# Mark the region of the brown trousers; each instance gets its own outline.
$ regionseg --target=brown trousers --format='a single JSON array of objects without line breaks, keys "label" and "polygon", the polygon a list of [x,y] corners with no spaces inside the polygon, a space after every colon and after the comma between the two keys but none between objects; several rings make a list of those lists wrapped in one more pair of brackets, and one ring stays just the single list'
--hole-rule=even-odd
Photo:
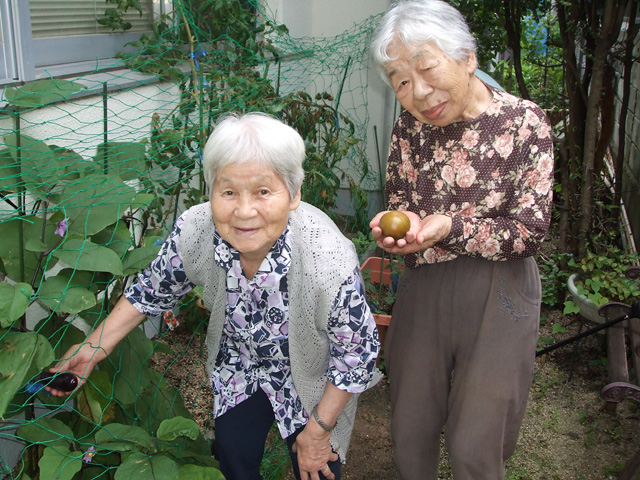
[{"label": "brown trousers", "polygon": [[537,265],[533,258],[513,261],[495,262],[465,257],[451,261],[405,270],[401,280],[385,347],[391,390],[392,420],[391,426],[395,461],[402,480],[437,480],[442,429],[455,480],[499,480],[505,478],[504,463],[514,452],[533,376],[540,312],[541,288]]}]

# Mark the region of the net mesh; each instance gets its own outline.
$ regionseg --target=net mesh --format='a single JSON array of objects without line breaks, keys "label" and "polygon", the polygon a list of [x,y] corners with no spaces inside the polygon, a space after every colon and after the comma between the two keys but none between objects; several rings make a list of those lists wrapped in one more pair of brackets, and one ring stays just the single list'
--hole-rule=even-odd
[{"label": "net mesh", "polygon": [[[373,16],[338,37],[295,39],[275,21],[273,13],[250,1],[176,1],[174,13],[163,16],[150,33],[127,47],[112,66],[72,80],[49,78],[5,89],[6,106],[0,120],[3,145],[0,149],[0,372],[0,477],[13,479],[134,478],[221,478],[211,454],[212,423],[210,390],[204,369],[206,353],[203,343],[208,314],[200,304],[198,289],[191,292],[171,315],[150,319],[132,332],[69,399],[48,396],[37,377],[102,321],[135,274],[151,262],[180,212],[208,198],[201,167],[201,150],[216,121],[229,112],[261,111],[275,115],[298,130],[308,146],[302,198],[331,214],[346,234],[361,239],[368,220],[368,197],[380,187],[380,172],[371,170],[364,150],[367,139],[367,48],[375,21]],[[276,434],[270,436],[262,470],[265,478],[284,478],[288,469],[286,448]]]}]

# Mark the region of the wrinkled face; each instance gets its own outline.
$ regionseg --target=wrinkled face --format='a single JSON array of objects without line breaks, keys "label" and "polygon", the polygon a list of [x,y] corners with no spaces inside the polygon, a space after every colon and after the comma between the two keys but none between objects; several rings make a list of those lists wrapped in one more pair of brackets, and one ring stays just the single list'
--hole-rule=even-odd
[{"label": "wrinkled face", "polygon": [[443,52],[439,47],[431,44],[424,45],[417,49],[408,47],[396,40],[389,48],[389,55],[397,58],[386,67],[387,73],[399,103],[421,122],[437,126],[445,126],[457,121],[474,118],[470,83],[476,67],[476,60],[473,54],[468,60],[456,61]]},{"label": "wrinkled face", "polygon": [[258,263],[262,261],[287,226],[289,211],[296,209],[300,203],[300,191],[292,201],[285,183],[277,173],[258,163],[228,165],[217,173],[211,194],[211,208],[215,224],[220,236],[239,251],[241,260]]}]

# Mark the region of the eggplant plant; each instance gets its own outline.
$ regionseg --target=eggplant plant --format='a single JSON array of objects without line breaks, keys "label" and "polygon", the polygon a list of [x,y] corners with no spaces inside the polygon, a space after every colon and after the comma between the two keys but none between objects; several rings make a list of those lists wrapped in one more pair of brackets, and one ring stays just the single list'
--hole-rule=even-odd
[{"label": "eggplant plant", "polygon": [[[116,470],[116,478],[131,478],[148,467],[161,468],[167,479],[199,474],[221,479],[207,444],[176,389],[148,364],[153,352],[171,351],[161,342],[151,342],[140,329],[135,329],[68,399],[48,397],[42,387],[42,373],[72,345],[83,341],[85,334],[74,325],[80,317],[91,329],[107,315],[112,298],[119,296],[129,276],[147,266],[158,253],[160,233],[138,227],[155,195],[137,191],[132,181],[146,175],[144,142],[110,142],[99,145],[93,158],[85,159],[75,152],[26,135],[18,129],[4,136],[0,156],[0,194],[3,207],[0,211],[0,413],[0,439],[13,428],[26,444],[20,478],[38,474],[42,478],[72,478],[78,471],[107,472]],[[24,88],[6,89],[5,97],[19,110],[60,100],[83,87],[61,79]],[[45,314],[35,326],[28,323],[26,310],[37,305]],[[36,419],[36,406],[50,411]]]}]

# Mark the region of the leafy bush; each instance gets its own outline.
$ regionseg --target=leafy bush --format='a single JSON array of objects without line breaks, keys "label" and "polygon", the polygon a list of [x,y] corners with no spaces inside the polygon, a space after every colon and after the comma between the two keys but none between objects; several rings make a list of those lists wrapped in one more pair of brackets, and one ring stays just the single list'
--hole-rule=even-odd
[{"label": "leafy bush", "polygon": [[[578,261],[572,258],[568,261],[568,266],[578,273],[580,278],[576,284],[579,294],[584,295],[598,307],[612,301],[630,304],[640,296],[640,287],[637,281],[628,279],[625,275],[627,268],[638,263],[639,257],[637,253],[626,252],[615,246],[611,246],[606,254],[595,253],[589,250],[583,258]],[[565,304],[565,313],[578,313],[579,309],[572,300],[567,300]]]}]

